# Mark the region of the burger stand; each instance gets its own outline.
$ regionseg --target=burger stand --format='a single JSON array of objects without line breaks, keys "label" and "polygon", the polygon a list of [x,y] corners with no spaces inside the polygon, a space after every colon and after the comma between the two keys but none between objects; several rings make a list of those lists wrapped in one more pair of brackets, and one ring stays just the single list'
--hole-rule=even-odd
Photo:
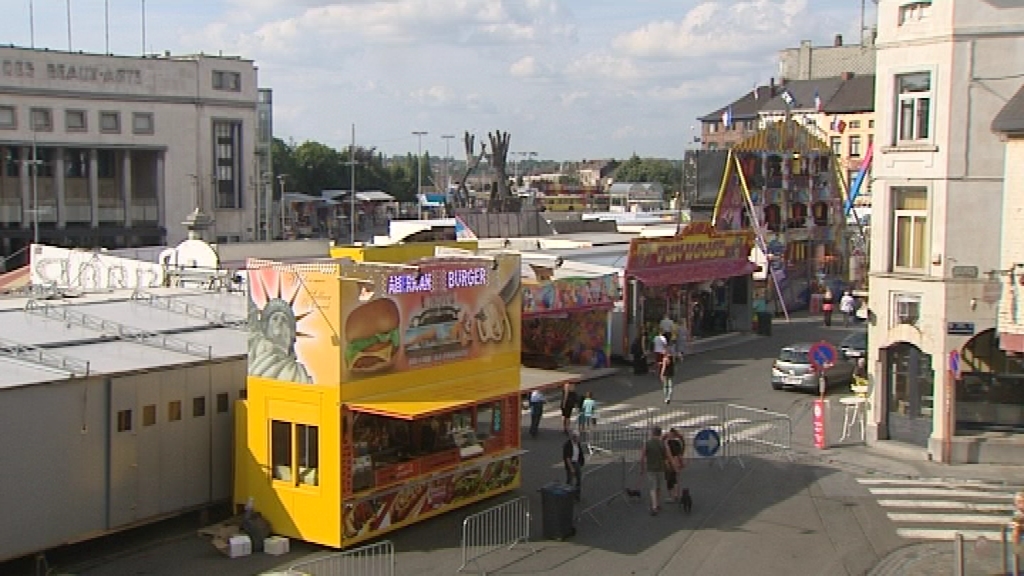
[{"label": "burger stand", "polygon": [[706,290],[711,293],[711,308],[700,313],[718,315],[723,318],[726,329],[749,330],[751,325],[751,274],[757,267],[748,260],[753,244],[753,237],[749,230],[721,232],[706,222],[688,224],[678,235],[667,237],[642,237],[631,240],[625,273],[625,300],[627,333],[631,339],[642,334],[645,349],[650,348],[653,337],[659,330],[659,324],[666,315],[691,336],[695,313],[692,304],[699,293]]},{"label": "burger stand", "polygon": [[528,366],[551,368],[566,364],[598,368],[610,368],[612,313],[617,297],[617,275],[609,274],[586,277],[556,278],[553,270],[534,266],[534,277],[523,279],[523,363]]},{"label": "burger stand", "polygon": [[252,503],[279,534],[339,549],[520,486],[520,422],[521,276],[519,254],[502,253],[487,257],[429,257],[402,264],[356,262],[349,259],[286,265],[257,259],[248,263],[250,318],[247,398],[241,401],[236,422],[235,504]]}]

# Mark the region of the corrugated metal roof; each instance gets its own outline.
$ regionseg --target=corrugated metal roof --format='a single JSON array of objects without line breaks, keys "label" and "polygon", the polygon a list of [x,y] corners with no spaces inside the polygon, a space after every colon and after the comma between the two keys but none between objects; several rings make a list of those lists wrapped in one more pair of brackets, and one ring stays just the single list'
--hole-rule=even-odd
[{"label": "corrugated metal roof", "polygon": [[1017,134],[1024,133],[1024,85],[1018,91],[999,112],[994,119],[991,127],[993,131],[1009,134]]}]

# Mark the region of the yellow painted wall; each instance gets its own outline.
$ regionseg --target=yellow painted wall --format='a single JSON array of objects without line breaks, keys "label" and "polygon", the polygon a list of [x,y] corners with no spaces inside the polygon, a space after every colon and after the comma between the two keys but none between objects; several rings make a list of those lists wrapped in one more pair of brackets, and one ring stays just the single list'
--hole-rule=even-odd
[{"label": "yellow painted wall", "polygon": [[[341,515],[342,486],[340,458],[331,456],[341,454],[340,410],[338,406],[337,387],[285,383],[251,376],[247,380],[248,397],[237,417],[235,503],[243,506],[250,496],[254,499],[255,509],[267,519],[274,533],[335,547],[342,546]],[[319,486],[298,486],[272,479],[270,429],[272,420],[318,426],[319,458]]]},{"label": "yellow painted wall", "polygon": [[435,247],[445,247],[462,249],[475,252],[478,247],[478,242],[471,240],[449,241],[422,243],[406,243],[393,245],[375,246],[340,246],[330,247],[330,258],[349,258],[358,262],[374,262],[400,264],[423,258],[433,257],[435,253]]}]

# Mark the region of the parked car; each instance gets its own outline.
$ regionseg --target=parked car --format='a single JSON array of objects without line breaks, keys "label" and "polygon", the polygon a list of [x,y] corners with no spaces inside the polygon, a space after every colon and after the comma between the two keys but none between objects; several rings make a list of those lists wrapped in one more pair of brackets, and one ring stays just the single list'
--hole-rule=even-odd
[{"label": "parked car", "polygon": [[867,358],[868,335],[866,330],[857,330],[844,338],[840,343],[838,350],[842,356],[848,359]]},{"label": "parked car", "polygon": [[[793,344],[782,348],[771,369],[771,387],[776,390],[787,389],[797,389],[810,392],[818,392],[818,376],[810,361],[809,352],[814,343],[808,342]],[[841,355],[832,366],[826,370],[827,385],[831,387],[840,384],[851,385],[855,364]]]}]

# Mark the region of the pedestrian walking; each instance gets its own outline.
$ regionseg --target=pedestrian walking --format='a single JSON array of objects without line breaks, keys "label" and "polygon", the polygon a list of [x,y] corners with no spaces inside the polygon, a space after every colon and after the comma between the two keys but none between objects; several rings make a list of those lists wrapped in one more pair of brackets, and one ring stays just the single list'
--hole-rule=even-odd
[{"label": "pedestrian walking", "polygon": [[856,306],[856,301],[851,292],[846,290],[840,300],[840,310],[844,317],[844,327],[847,327],[855,322]]},{"label": "pedestrian walking", "polygon": [[825,327],[831,326],[834,298],[831,289],[826,288],[822,300],[822,308]]},{"label": "pedestrian walking", "polygon": [[651,434],[643,446],[640,457],[641,463],[641,471],[645,475],[651,503],[650,514],[656,516],[661,509],[661,496],[667,460],[667,452],[662,437],[662,430],[658,425],[651,428]]},{"label": "pedestrian walking", "polygon": [[543,413],[543,409],[545,402],[545,398],[543,394],[539,389],[535,389],[530,393],[529,401],[531,420],[529,431],[531,437],[536,438],[539,432],[539,427]]},{"label": "pedestrian walking", "polygon": [[580,439],[579,433],[573,430],[563,446],[563,462],[566,473],[566,484],[570,485],[574,487],[576,500],[579,501],[581,496],[582,468],[585,462],[585,458]]},{"label": "pedestrian walking", "polygon": [[595,419],[596,401],[594,400],[592,391],[587,391],[583,400],[580,406],[580,412],[578,418],[578,427],[581,435],[585,434],[589,428],[595,424]]},{"label": "pedestrian walking", "polygon": [[681,484],[679,481],[679,476],[684,466],[683,456],[685,451],[685,441],[676,428],[671,428],[666,436],[665,445],[669,459],[667,464],[665,473],[666,477],[666,485],[670,500],[673,502],[680,502],[680,493]]},{"label": "pedestrian walking", "polygon": [[668,333],[658,332],[654,337],[652,343],[653,351],[655,355],[655,365],[657,366],[661,361],[668,347],[668,339],[669,335]]},{"label": "pedestrian walking", "polygon": [[672,398],[673,388],[673,381],[675,369],[676,357],[675,351],[670,351],[663,355],[661,363],[659,367],[659,373],[663,390],[665,404],[669,404]]},{"label": "pedestrian walking", "polygon": [[570,431],[570,424],[573,411],[578,406],[579,398],[575,388],[575,383],[569,382],[564,385],[561,406],[561,410],[563,422],[563,430],[564,434],[569,435]]}]

